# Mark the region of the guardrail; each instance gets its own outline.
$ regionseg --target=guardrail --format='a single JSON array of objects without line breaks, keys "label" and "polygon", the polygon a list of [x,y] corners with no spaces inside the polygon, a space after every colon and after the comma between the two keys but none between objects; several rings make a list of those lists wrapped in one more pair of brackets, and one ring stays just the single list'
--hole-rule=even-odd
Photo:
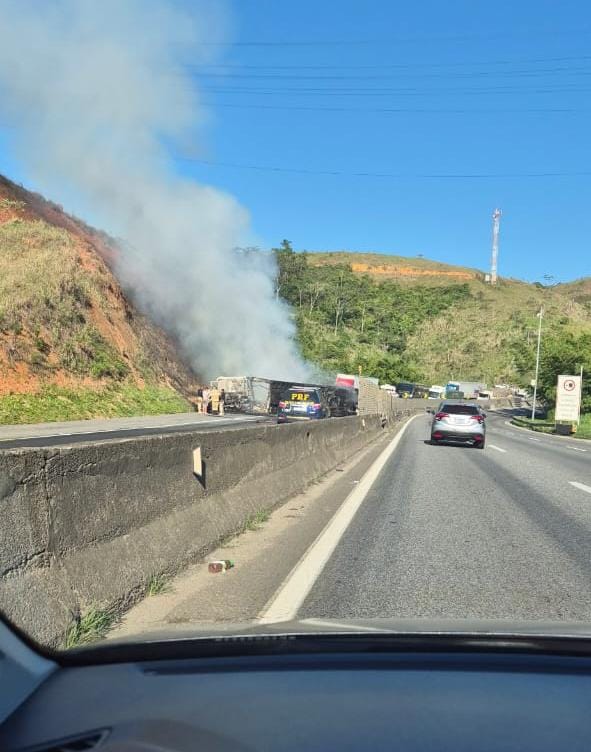
[{"label": "guardrail", "polygon": [[397,414],[358,416],[277,426],[271,422],[251,427],[199,433],[199,429],[180,433],[84,443],[64,447],[13,449],[0,453],[0,607],[15,624],[44,644],[58,645],[74,616],[94,607],[121,613],[144,593],[152,575],[173,574],[211,550],[222,538],[240,530],[251,515],[272,508],[296,494],[382,434],[384,423],[395,428],[418,409],[402,403]]}]

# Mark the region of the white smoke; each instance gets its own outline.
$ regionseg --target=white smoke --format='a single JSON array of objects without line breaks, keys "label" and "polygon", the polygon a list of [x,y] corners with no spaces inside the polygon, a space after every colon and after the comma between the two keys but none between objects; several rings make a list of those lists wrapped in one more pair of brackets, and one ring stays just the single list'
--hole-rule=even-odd
[{"label": "white smoke", "polygon": [[185,63],[206,63],[224,35],[224,17],[205,4],[189,15],[170,0],[0,0],[0,113],[13,127],[16,154],[35,181],[56,196],[77,195],[77,205],[90,207],[112,233],[125,239],[118,272],[151,314],[177,335],[196,370],[206,376],[250,373],[284,379],[302,378],[307,373],[294,345],[294,328],[285,308],[274,299],[272,262],[261,259],[255,264],[232,251],[248,234],[248,213],[230,196],[177,175],[170,149],[199,148],[199,130],[208,119]]}]

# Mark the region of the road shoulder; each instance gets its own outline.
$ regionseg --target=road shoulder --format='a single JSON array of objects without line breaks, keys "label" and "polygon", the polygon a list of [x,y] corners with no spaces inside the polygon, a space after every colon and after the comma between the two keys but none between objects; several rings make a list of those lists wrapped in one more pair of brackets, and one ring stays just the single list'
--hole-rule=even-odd
[{"label": "road shoulder", "polygon": [[[263,608],[369,468],[406,421],[404,421],[378,439],[309,487],[306,492],[293,497],[274,510],[266,521],[257,529],[248,530],[234,537],[170,581],[169,592],[147,597],[131,609],[108,637],[140,636],[151,633],[183,631],[210,625],[235,624],[255,621]],[[231,559],[235,566],[225,573],[209,574],[206,563],[213,559]]]}]

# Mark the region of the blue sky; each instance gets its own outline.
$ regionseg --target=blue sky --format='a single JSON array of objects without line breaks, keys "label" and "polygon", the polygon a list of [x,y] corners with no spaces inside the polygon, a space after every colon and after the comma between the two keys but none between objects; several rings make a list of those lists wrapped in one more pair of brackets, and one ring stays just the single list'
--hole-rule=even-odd
[{"label": "blue sky", "polygon": [[[321,2],[306,0],[290,3],[245,1],[232,4],[236,44],[226,52],[225,61],[240,67],[224,70],[245,76],[291,76],[270,81],[259,78],[202,78],[216,115],[208,137],[208,158],[219,163],[327,171],[417,174],[507,174],[591,171],[591,4],[584,2],[388,2]],[[447,262],[485,267],[490,257],[490,216],[495,206],[502,207],[500,272],[532,280],[549,273],[562,280],[590,274],[591,175],[578,177],[478,179],[399,179],[301,174],[190,165],[194,175],[235,194],[248,208],[261,244],[274,244],[286,236],[299,248],[368,250],[407,255],[419,254]],[[379,108],[437,110],[433,112],[370,112]],[[266,109],[279,107],[344,108],[348,110],[323,112],[316,109]],[[325,89],[325,93],[284,93],[296,88]],[[372,88],[414,90],[405,92],[371,93]],[[334,93],[339,88],[362,90],[360,95]],[[244,42],[282,42],[286,44],[248,45]],[[254,88],[283,94],[252,94]],[[575,110],[570,112],[539,112],[554,109]]]},{"label": "blue sky", "polygon": [[[531,280],[549,274],[562,281],[590,274],[591,102],[591,4],[585,2],[486,2],[464,1],[380,2],[244,0],[228,4],[233,38],[218,62],[227,66],[204,69],[196,78],[213,116],[204,134],[203,158],[213,164],[177,161],[177,170],[232,193],[251,213],[254,243],[266,247],[290,238],[297,249],[321,250],[344,249],[426,257],[485,269],[490,261],[491,214],[496,205],[502,209],[499,273]],[[26,182],[26,172],[12,159],[5,135],[0,131],[0,172]],[[505,177],[423,177],[427,175],[500,175]],[[399,177],[357,176],[352,173],[385,173]],[[541,173],[565,173],[549,177],[525,177]]]}]

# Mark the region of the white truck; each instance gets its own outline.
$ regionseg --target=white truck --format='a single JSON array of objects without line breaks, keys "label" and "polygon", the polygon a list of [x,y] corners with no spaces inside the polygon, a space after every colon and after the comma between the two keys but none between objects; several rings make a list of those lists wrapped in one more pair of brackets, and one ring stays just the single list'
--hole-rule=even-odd
[{"label": "white truck", "polygon": [[485,383],[481,382],[473,382],[451,381],[446,385],[445,392],[445,396],[449,398],[454,396],[454,393],[458,393],[464,399],[477,399],[478,395],[481,391],[486,391],[487,387]]}]

